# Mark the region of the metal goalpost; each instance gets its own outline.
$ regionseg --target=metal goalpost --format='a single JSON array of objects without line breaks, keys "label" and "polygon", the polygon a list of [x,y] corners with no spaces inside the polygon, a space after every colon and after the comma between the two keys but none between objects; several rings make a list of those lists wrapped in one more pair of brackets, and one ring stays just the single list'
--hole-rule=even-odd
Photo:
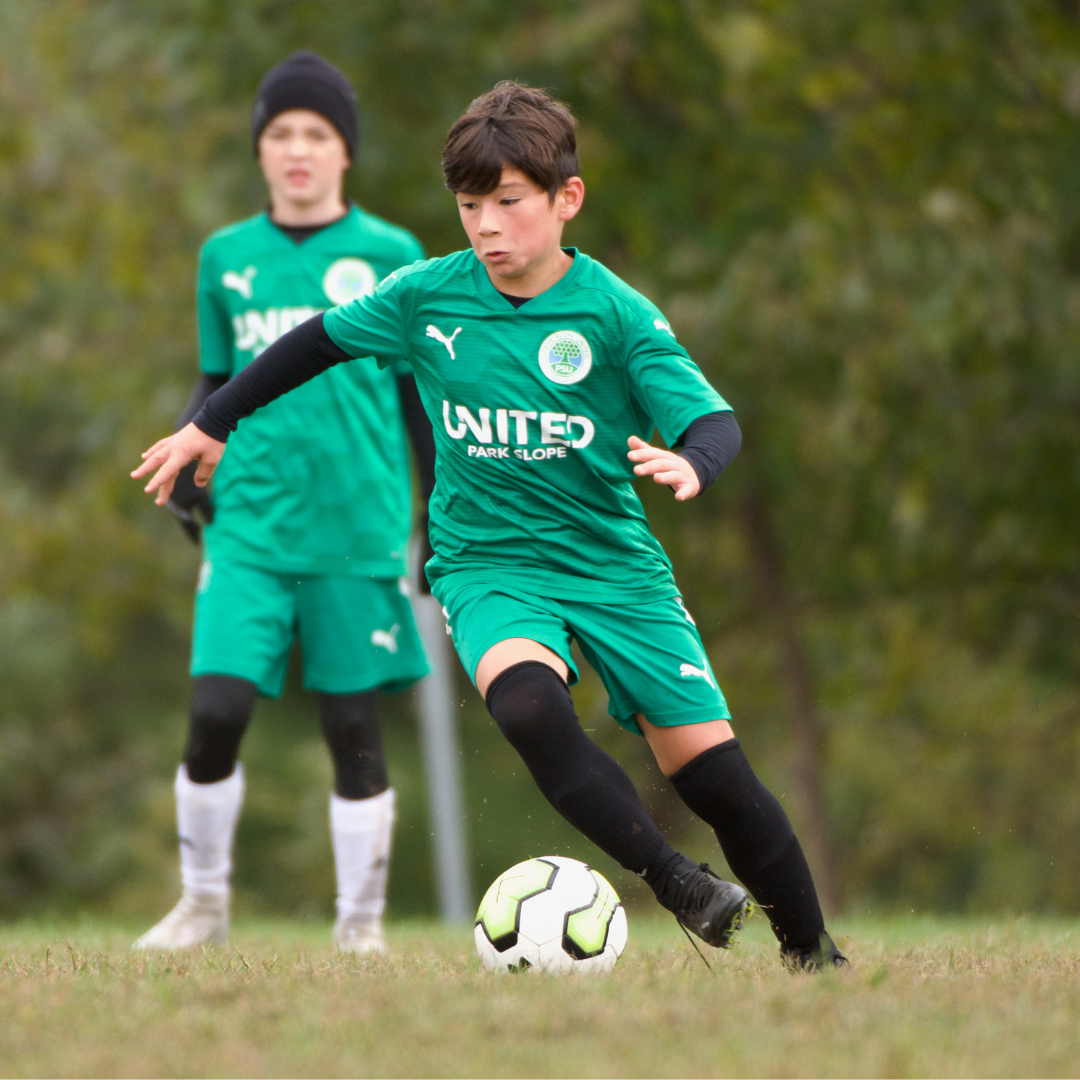
[{"label": "metal goalpost", "polygon": [[441,607],[435,597],[428,595],[413,595],[413,609],[432,672],[419,683],[418,708],[423,761],[427,780],[430,823],[437,895],[441,917],[444,921],[457,924],[470,923],[474,915],[467,847],[466,820],[460,752],[454,706],[455,692],[452,665],[454,658]]}]

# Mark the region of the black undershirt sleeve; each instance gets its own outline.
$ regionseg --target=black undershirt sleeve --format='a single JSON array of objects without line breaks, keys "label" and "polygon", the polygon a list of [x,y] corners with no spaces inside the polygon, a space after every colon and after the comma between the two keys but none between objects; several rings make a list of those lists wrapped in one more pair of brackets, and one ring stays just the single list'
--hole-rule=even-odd
[{"label": "black undershirt sleeve", "polygon": [[414,376],[410,374],[397,376],[397,383],[404,421],[414,451],[417,469],[419,493],[424,511],[435,485],[435,464],[436,448],[431,422],[423,406]]},{"label": "black undershirt sleeve", "polygon": [[714,482],[728,466],[738,453],[741,447],[742,437],[740,428],[732,412],[725,410],[704,415],[693,421],[680,439],[681,447],[679,454],[690,461],[698,477],[701,486],[699,494]]},{"label": "black undershirt sleeve", "polygon": [[423,567],[434,554],[430,541],[428,528],[429,524],[428,502],[435,485],[435,469],[436,447],[431,422],[423,406],[413,375],[401,375],[396,378],[404,421],[413,447],[417,473],[420,508],[417,524],[417,532],[419,544],[419,578],[418,583],[421,593],[430,594],[430,586]]},{"label": "black undershirt sleeve", "polygon": [[323,325],[323,315],[319,314],[283,335],[246,368],[207,400],[193,420],[197,427],[212,438],[225,442],[241,420],[258,409],[336,365],[354,358],[333,342]]}]

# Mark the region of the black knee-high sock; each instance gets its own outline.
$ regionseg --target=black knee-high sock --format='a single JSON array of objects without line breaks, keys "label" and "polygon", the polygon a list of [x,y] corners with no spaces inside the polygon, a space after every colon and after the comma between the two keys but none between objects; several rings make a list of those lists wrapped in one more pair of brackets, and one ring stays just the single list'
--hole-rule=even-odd
[{"label": "black knee-high sock", "polygon": [[545,797],[575,828],[627,869],[639,874],[655,889],[669,867],[684,860],[669,846],[648,814],[629,778],[614,760],[589,739],[580,726],[567,685],[553,669],[541,662],[527,661],[509,667],[488,686],[487,705],[495,721],[522,758]]},{"label": "black knee-high sock", "polygon": [[816,943],[825,926],[812,877],[800,844],[780,803],[758,780],[740,747],[738,739],[734,739],[704,751],[669,778],[686,805],[713,828],[730,867],[766,913],[782,946],[795,949]]}]

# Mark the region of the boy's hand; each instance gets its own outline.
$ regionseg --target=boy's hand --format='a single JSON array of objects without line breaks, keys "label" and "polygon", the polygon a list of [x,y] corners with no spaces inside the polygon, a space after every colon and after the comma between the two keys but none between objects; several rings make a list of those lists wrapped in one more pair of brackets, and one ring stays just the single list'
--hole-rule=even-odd
[{"label": "boy's hand", "polygon": [[202,487],[208,483],[225,450],[225,444],[216,440],[205,434],[190,422],[186,427],[157,443],[141,455],[145,463],[131,473],[132,478],[141,478],[156,469],[157,471],[144,489],[147,493],[158,492],[154,503],[163,507],[169,500],[177,475],[183,467],[192,461],[200,461],[194,478],[197,486]]},{"label": "boy's hand", "polygon": [[671,486],[677,500],[684,501],[694,497],[700,492],[700,481],[690,461],[673,452],[652,446],[636,436],[632,436],[627,440],[630,448],[627,457],[635,463],[634,473],[639,476],[653,475],[655,482]]}]

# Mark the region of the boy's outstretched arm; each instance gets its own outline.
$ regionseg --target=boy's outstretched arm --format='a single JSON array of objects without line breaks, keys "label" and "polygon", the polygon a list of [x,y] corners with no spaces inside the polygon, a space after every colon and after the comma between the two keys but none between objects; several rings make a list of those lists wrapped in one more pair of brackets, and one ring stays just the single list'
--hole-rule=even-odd
[{"label": "boy's outstretched arm", "polygon": [[323,326],[323,315],[318,315],[283,335],[244,370],[209,398],[191,423],[166,439],[161,440],[143,454],[144,464],[130,474],[137,479],[157,470],[145,488],[146,493],[157,492],[156,505],[166,505],[178,474],[190,461],[200,461],[194,482],[201,487],[209,481],[224,452],[226,440],[244,417],[339,363],[353,358],[335,344]]},{"label": "boy's outstretched arm", "polygon": [[698,495],[714,482],[735,457],[741,446],[741,432],[732,412],[726,410],[707,414],[693,421],[681,438],[682,450],[678,453],[652,446],[636,436],[630,436],[628,458],[635,463],[634,473],[639,476],[653,475],[655,482],[671,486],[678,501],[685,501]]}]

